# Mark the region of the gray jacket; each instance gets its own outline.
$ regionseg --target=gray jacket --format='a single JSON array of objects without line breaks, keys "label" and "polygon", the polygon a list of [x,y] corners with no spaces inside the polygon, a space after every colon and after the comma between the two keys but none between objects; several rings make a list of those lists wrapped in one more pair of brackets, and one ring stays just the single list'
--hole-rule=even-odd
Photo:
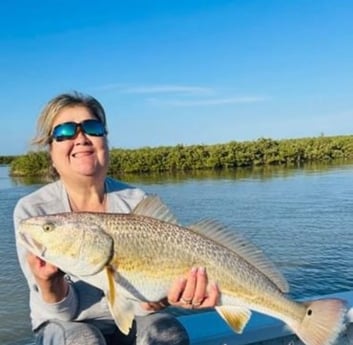
[{"label": "gray jacket", "polygon": [[[55,319],[67,321],[72,320],[91,322],[101,329],[104,333],[109,333],[113,326],[114,322],[109,311],[107,303],[102,291],[72,277],[68,277],[71,282],[68,295],[61,301],[57,303],[46,303],[42,299],[34,278],[28,266],[26,259],[26,250],[16,240],[18,257],[20,265],[29,285],[30,293],[30,304],[32,327],[35,331],[41,324],[49,320]],[[20,199],[17,204],[14,211],[14,222],[16,237],[17,239],[17,230],[19,222],[23,219],[34,216],[67,212],[71,211],[66,191],[61,181],[57,181],[49,184],[26,196]],[[105,187],[107,194],[107,204],[108,212],[117,213],[130,213],[139,202],[145,197],[145,193],[140,189],[134,188],[116,180],[107,177],[105,183]]]}]

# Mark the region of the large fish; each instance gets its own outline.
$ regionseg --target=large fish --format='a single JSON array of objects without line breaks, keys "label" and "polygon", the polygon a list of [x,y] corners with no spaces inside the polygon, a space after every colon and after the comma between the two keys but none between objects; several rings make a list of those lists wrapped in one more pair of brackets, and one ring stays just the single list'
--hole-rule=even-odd
[{"label": "large fish", "polygon": [[217,222],[205,220],[191,226],[185,227],[179,225],[169,210],[157,197],[151,196],[143,200],[131,214],[85,213],[67,213],[29,218],[20,223],[18,237],[22,245],[39,257],[55,265],[65,272],[73,275],[103,290],[107,298],[113,318],[122,332],[128,333],[136,312],[136,301],[158,301],[166,296],[169,288],[176,278],[187,274],[191,267],[206,267],[209,279],[218,282],[221,292],[219,304],[214,308],[235,332],[241,333],[250,318],[252,309],[284,321],[306,345],[324,345],[333,343],[343,328],[346,309],[343,301],[336,299],[319,300],[308,303],[300,303],[291,300],[284,295],[288,290],[288,283],[260,250]]}]

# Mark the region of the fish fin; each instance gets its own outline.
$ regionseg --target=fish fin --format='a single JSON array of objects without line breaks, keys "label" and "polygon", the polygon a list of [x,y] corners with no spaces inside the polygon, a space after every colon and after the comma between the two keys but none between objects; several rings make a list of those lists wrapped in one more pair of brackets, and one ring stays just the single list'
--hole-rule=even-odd
[{"label": "fish fin", "polygon": [[108,283],[108,291],[106,291],[106,295],[109,307],[112,315],[116,324],[122,333],[126,335],[128,334],[132,326],[133,321],[135,316],[133,303],[126,298],[122,295],[117,293],[117,284],[115,280],[115,275],[113,270],[109,267],[107,267],[106,272]]},{"label": "fish fin", "polygon": [[230,250],[242,258],[260,271],[276,285],[281,292],[285,293],[289,291],[289,286],[287,281],[280,271],[276,267],[264,253],[262,250],[251,243],[242,235],[222,224],[213,220],[203,220],[195,224],[188,226],[189,229],[209,238]]},{"label": "fish fin", "polygon": [[172,213],[169,208],[165,205],[157,195],[150,195],[145,198],[136,206],[132,212],[134,214],[142,216],[146,216],[167,222],[173,224],[178,224],[176,217]]},{"label": "fish fin", "polygon": [[215,308],[218,313],[227,323],[234,331],[238,333],[242,333],[251,316],[251,311],[248,309],[243,307],[233,306],[218,306]]},{"label": "fish fin", "polygon": [[288,322],[288,324],[305,344],[316,345],[325,345],[334,344],[337,338],[344,329],[344,324],[346,312],[346,304],[343,300],[337,299],[323,299],[321,300],[313,301],[305,304],[307,307],[305,315],[301,322]]}]

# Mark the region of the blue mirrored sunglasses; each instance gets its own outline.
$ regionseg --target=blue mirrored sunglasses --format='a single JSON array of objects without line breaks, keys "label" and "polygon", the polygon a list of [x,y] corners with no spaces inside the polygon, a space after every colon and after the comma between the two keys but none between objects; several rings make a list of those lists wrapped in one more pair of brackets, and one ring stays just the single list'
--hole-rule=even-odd
[{"label": "blue mirrored sunglasses", "polygon": [[92,136],[96,136],[100,137],[105,135],[107,132],[102,122],[96,119],[88,119],[80,123],[72,122],[68,122],[60,124],[54,127],[51,138],[59,142],[67,140],[72,139],[77,135],[80,130],[85,134]]}]

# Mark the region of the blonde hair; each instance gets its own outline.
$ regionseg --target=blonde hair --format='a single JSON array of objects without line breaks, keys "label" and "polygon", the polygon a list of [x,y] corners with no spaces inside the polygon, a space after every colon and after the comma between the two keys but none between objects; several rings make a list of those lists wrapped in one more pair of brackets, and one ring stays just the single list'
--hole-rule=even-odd
[{"label": "blonde hair", "polygon": [[107,126],[105,112],[103,107],[99,101],[90,95],[86,95],[76,91],[73,92],[61,94],[55,97],[47,103],[41,112],[37,122],[37,131],[35,136],[32,141],[32,144],[38,146],[39,148],[43,148],[47,146],[51,143],[51,138],[52,126],[56,117],[62,109],[69,107],[80,106],[87,108],[92,114],[103,123],[106,130],[107,130]]}]

